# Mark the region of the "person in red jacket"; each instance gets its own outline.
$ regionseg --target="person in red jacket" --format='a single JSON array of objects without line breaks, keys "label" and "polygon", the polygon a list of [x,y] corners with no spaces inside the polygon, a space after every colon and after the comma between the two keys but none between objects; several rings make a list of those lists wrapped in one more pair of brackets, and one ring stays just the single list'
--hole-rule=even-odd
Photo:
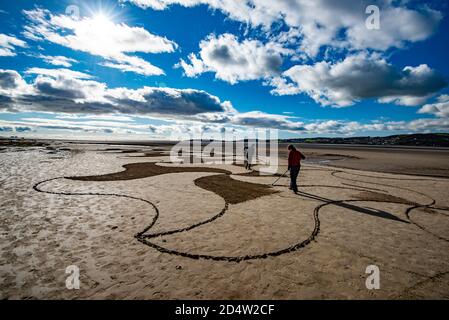
[{"label": "person in red jacket", "polygon": [[292,145],[289,145],[288,148],[289,152],[288,161],[288,169],[290,172],[290,176],[291,180],[290,185],[290,189],[294,191],[296,193],[298,192],[297,181],[297,177],[299,173],[301,165],[301,160],[305,159],[305,156]]}]

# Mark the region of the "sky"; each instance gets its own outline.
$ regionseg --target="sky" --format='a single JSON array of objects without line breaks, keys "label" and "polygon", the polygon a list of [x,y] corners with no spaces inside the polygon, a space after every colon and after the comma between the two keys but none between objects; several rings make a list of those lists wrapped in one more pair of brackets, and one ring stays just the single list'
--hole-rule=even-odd
[{"label": "sky", "polygon": [[448,57],[449,4],[445,1],[381,0],[148,0],[88,0],[30,1],[0,2],[0,135],[43,138],[134,140],[193,138],[214,138],[226,133],[242,136],[256,130],[277,130],[280,138],[299,138],[323,136],[381,136],[404,133],[449,132],[449,63]]}]

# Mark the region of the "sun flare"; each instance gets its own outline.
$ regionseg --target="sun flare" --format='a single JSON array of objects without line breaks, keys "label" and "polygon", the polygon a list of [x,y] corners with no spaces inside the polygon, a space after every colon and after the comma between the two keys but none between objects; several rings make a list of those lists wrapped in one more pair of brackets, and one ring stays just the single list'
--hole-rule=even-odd
[{"label": "sun flare", "polygon": [[112,23],[113,23],[111,17],[110,17],[102,12],[101,12],[94,14],[91,19],[92,23],[92,27],[96,30],[94,31],[101,31],[99,30],[106,31],[109,27]]}]

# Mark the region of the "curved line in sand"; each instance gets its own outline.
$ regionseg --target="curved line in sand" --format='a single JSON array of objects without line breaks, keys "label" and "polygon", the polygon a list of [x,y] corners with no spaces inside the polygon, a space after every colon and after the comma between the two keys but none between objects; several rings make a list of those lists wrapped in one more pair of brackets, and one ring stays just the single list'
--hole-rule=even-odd
[{"label": "curved line in sand", "polygon": [[[146,234],[156,223],[159,217],[159,210],[153,202],[145,199],[120,194],[108,193],[80,193],[58,192],[42,190],[40,186],[45,183],[54,180],[66,178],[67,177],[56,177],[39,182],[34,185],[33,189],[38,192],[61,195],[76,196],[112,196],[132,199],[142,201],[150,205],[155,210],[155,214],[150,225],[134,236],[138,241],[155,249],[161,252],[185,257],[193,259],[202,259],[218,261],[238,262],[277,256],[296,251],[306,246],[312,242],[318,234],[320,230],[319,212],[324,206],[339,204],[346,202],[366,202],[395,203],[391,201],[373,200],[357,200],[353,199],[341,200],[335,200],[320,204],[314,208],[313,216],[314,218],[314,227],[310,235],[304,240],[280,250],[254,255],[232,256],[216,256],[201,254],[195,254],[169,249],[149,241],[149,239],[167,235],[190,231],[200,226],[210,223],[223,216],[227,211],[229,207],[229,203],[225,202],[225,205],[219,213],[212,217],[187,227],[153,234]],[[345,171],[335,170],[330,173],[337,178],[347,180],[368,184],[372,184],[386,186],[401,189],[419,194],[432,200],[430,204],[416,204],[406,209],[405,214],[409,221],[424,231],[442,240],[449,241],[435,234],[413,221],[409,215],[412,210],[419,208],[432,208],[436,201],[426,194],[409,189],[390,185],[363,181],[341,177],[335,174]],[[358,188],[327,185],[302,185],[302,187],[319,187],[345,189],[363,191],[363,186],[357,186]]]},{"label": "curved line in sand", "polygon": [[[159,216],[159,209],[150,201],[135,197],[111,193],[75,193],[46,191],[41,189],[39,185],[54,180],[64,178],[63,176],[42,181],[33,186],[36,191],[41,192],[60,195],[111,196],[122,197],[136,200],[140,200],[149,204],[155,209],[156,214],[151,224],[141,232],[134,236],[137,240],[161,252],[190,258],[195,259],[202,259],[218,261],[239,262],[248,260],[261,259],[277,256],[299,250],[309,244],[319,234],[320,222],[318,215],[321,208],[330,205],[347,202],[384,202],[388,203],[388,201],[358,200],[351,199],[343,200],[336,200],[318,205],[314,210],[314,219],[315,225],[313,230],[308,238],[289,247],[276,251],[255,255],[233,256],[216,256],[200,254],[195,254],[169,249],[149,241],[148,239],[155,238],[161,236],[184,232],[195,228],[213,221],[224,215],[228,208],[227,202],[224,208],[216,216],[191,226],[184,228],[153,234],[145,235],[144,233],[151,229],[155,224]],[[302,187],[314,187],[343,188],[338,186],[316,185],[308,185]],[[361,191],[361,189],[343,187],[346,189]]]}]

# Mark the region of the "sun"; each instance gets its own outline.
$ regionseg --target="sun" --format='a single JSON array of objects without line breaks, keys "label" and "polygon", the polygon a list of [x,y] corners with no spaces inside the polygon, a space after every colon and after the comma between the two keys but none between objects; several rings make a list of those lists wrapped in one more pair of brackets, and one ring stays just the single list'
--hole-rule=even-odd
[{"label": "sun", "polygon": [[100,31],[107,31],[113,22],[112,21],[111,17],[102,12],[98,12],[93,15],[91,19],[92,27],[93,27],[95,31],[99,32]]},{"label": "sun", "polygon": [[94,29],[90,32],[111,32],[113,25],[119,21],[123,21],[123,13],[117,5],[105,5],[101,2],[98,4],[93,6],[92,3],[83,5],[83,12],[86,12],[86,19],[89,23],[88,27]]}]

